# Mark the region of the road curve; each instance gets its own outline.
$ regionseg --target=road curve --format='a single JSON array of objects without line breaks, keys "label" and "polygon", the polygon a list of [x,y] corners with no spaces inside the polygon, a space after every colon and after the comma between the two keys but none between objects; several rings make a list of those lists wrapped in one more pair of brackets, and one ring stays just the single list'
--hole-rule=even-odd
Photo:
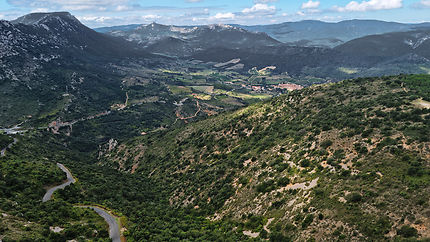
[{"label": "road curve", "polygon": [[4,157],[6,155],[6,151],[9,149],[11,149],[13,145],[15,145],[18,141],[17,137],[16,139],[15,137],[13,140],[13,143],[9,144],[8,146],[1,150],[0,155],[0,157]]},{"label": "road curve", "polygon": [[[119,225],[116,219],[116,218],[106,211],[98,207],[90,206],[77,206],[83,208],[88,208],[93,210],[102,217],[103,217],[106,222],[108,223],[109,227],[109,235],[113,242],[121,242],[121,237],[120,232]],[[49,189],[47,191],[44,196],[42,200],[44,202],[46,202],[52,199],[53,193],[59,189],[63,189],[67,186],[71,184],[76,182],[76,181],[71,173],[63,164],[57,163],[57,166],[63,171],[67,174],[67,180],[63,183],[62,184]]]},{"label": "road curve", "polygon": [[109,226],[109,235],[113,242],[121,242],[121,237],[120,232],[119,225],[116,219],[116,218],[106,211],[101,208],[92,206],[79,206],[79,207],[92,209],[93,210],[102,217],[103,217],[108,224]]},{"label": "road curve", "polygon": [[42,202],[46,202],[52,199],[53,193],[56,191],[60,189],[64,189],[67,186],[71,184],[76,182],[71,173],[63,164],[57,163],[57,166],[63,171],[67,174],[67,180],[63,183],[62,184],[51,188],[47,190],[47,191],[43,197]]}]

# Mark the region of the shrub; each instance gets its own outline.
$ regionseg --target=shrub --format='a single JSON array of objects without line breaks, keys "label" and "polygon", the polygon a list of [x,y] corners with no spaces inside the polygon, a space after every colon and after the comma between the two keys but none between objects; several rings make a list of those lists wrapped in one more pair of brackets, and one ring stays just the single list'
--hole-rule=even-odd
[{"label": "shrub", "polygon": [[418,234],[417,230],[415,228],[411,227],[408,225],[404,225],[399,229],[397,230],[397,234],[403,237],[408,238],[412,237],[416,237]]},{"label": "shrub", "polygon": [[300,164],[302,167],[309,167],[310,165],[310,161],[306,159],[305,159],[301,161]]},{"label": "shrub", "polygon": [[290,241],[292,240],[288,237],[283,235],[282,233],[278,232],[274,232],[270,234],[270,241],[273,242],[283,242]]},{"label": "shrub", "polygon": [[243,185],[243,186],[247,185],[249,179],[245,176],[241,176],[238,181],[238,183]]},{"label": "shrub", "polygon": [[302,223],[302,228],[304,229],[308,227],[313,221],[314,220],[314,216],[313,214],[309,214],[309,216],[308,214]]},{"label": "shrub", "polygon": [[272,180],[271,180],[258,184],[256,188],[257,192],[262,193],[270,192],[271,191],[275,189],[274,181]]},{"label": "shrub", "polygon": [[289,184],[290,183],[290,179],[287,177],[284,177],[280,178],[277,182],[278,186],[283,187]]},{"label": "shrub", "polygon": [[331,140],[323,140],[325,141],[321,142],[321,147],[325,149],[331,146],[333,143]]},{"label": "shrub", "polygon": [[352,193],[347,195],[346,198],[349,202],[353,202],[356,203],[362,201],[362,196],[358,193],[354,192]]}]

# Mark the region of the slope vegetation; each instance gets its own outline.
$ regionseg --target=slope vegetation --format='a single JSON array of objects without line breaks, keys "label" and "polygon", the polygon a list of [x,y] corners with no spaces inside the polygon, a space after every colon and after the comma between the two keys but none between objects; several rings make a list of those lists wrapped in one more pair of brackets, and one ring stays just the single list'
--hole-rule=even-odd
[{"label": "slope vegetation", "polygon": [[[283,241],[290,239],[330,239],[377,240],[410,237],[428,238],[430,234],[430,212],[428,208],[430,176],[429,170],[430,148],[430,110],[418,100],[429,101],[430,93],[430,76],[423,75],[374,78],[363,78],[307,88],[231,113],[221,115],[176,129],[137,138],[126,143],[111,147],[101,154],[100,162],[105,165],[149,179],[163,188],[171,206],[190,209],[214,221],[234,221],[235,231],[246,236]],[[134,218],[137,224],[140,218]]]}]

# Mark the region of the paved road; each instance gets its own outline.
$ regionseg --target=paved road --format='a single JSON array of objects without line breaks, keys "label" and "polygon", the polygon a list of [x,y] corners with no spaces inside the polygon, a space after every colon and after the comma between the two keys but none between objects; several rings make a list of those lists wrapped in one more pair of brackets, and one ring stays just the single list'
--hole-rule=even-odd
[{"label": "paved road", "polygon": [[93,210],[97,213],[102,217],[103,217],[108,224],[109,226],[109,235],[113,242],[121,242],[120,235],[119,225],[114,217],[110,214],[104,210],[100,208],[91,206],[79,206],[83,208],[88,208]]},{"label": "paved road", "polygon": [[9,144],[6,148],[2,149],[0,153],[0,157],[1,157],[5,156],[7,149],[11,149],[13,145],[15,145],[18,141],[17,137],[16,139],[15,137],[13,140],[13,143]]},{"label": "paved road", "polygon": [[20,129],[22,128],[18,125],[15,126],[11,128],[0,128],[0,132],[6,133],[8,135],[12,135],[22,133],[26,131],[27,130]]},{"label": "paved road", "polygon": [[[92,206],[79,206],[79,207],[92,209],[102,217],[103,217],[108,224],[109,226],[109,235],[113,242],[121,242],[119,225],[114,217],[110,214],[104,210],[100,208]],[[53,193],[59,189],[63,189],[67,186],[71,184],[76,182],[71,173],[65,166],[57,162],[57,166],[67,174],[67,180],[62,184],[49,189],[45,194],[42,200],[44,202],[46,202],[52,199],[52,197]]]},{"label": "paved road", "polygon": [[63,189],[67,186],[71,184],[76,182],[71,173],[65,166],[59,163],[57,163],[57,166],[67,174],[67,180],[62,184],[49,189],[47,191],[44,196],[42,200],[44,202],[46,202],[52,199],[53,193],[59,189]]}]

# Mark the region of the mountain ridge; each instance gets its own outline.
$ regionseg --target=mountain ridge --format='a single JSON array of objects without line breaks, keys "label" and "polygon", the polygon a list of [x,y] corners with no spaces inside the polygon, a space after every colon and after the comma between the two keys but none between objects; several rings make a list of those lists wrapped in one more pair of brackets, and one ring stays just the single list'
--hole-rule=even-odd
[{"label": "mountain ridge", "polygon": [[[273,46],[281,43],[264,33],[251,33],[241,28],[228,25],[217,24],[209,25],[184,27],[171,25],[165,25],[154,23],[146,25],[139,25],[133,29],[129,29],[125,31],[121,30],[112,30],[106,34],[125,39],[130,42],[134,42],[153,53],[159,53],[180,56],[180,57],[189,56],[198,51],[219,46],[220,47],[239,48],[243,46],[253,47],[254,46]],[[169,44],[176,46],[173,49]]]},{"label": "mountain ridge", "polygon": [[[346,20],[338,22],[326,22],[314,20],[304,20],[296,22],[285,22],[277,24],[259,25],[251,25],[251,26],[236,24],[226,24],[254,32],[262,32],[266,33],[273,38],[281,42],[301,46],[313,46],[334,47],[353,39],[362,37],[368,35],[381,34],[390,32],[405,31],[410,31],[419,28],[430,28],[430,23],[426,22],[414,24],[414,23],[406,24],[408,23],[389,22],[377,20],[368,20],[355,19],[351,20]],[[97,28],[94,30],[106,33],[106,32],[118,30],[130,30],[139,26],[139,24],[134,25],[116,26]],[[203,25],[179,26],[177,27],[188,28],[200,27]],[[339,33],[344,36],[339,38]]]}]

